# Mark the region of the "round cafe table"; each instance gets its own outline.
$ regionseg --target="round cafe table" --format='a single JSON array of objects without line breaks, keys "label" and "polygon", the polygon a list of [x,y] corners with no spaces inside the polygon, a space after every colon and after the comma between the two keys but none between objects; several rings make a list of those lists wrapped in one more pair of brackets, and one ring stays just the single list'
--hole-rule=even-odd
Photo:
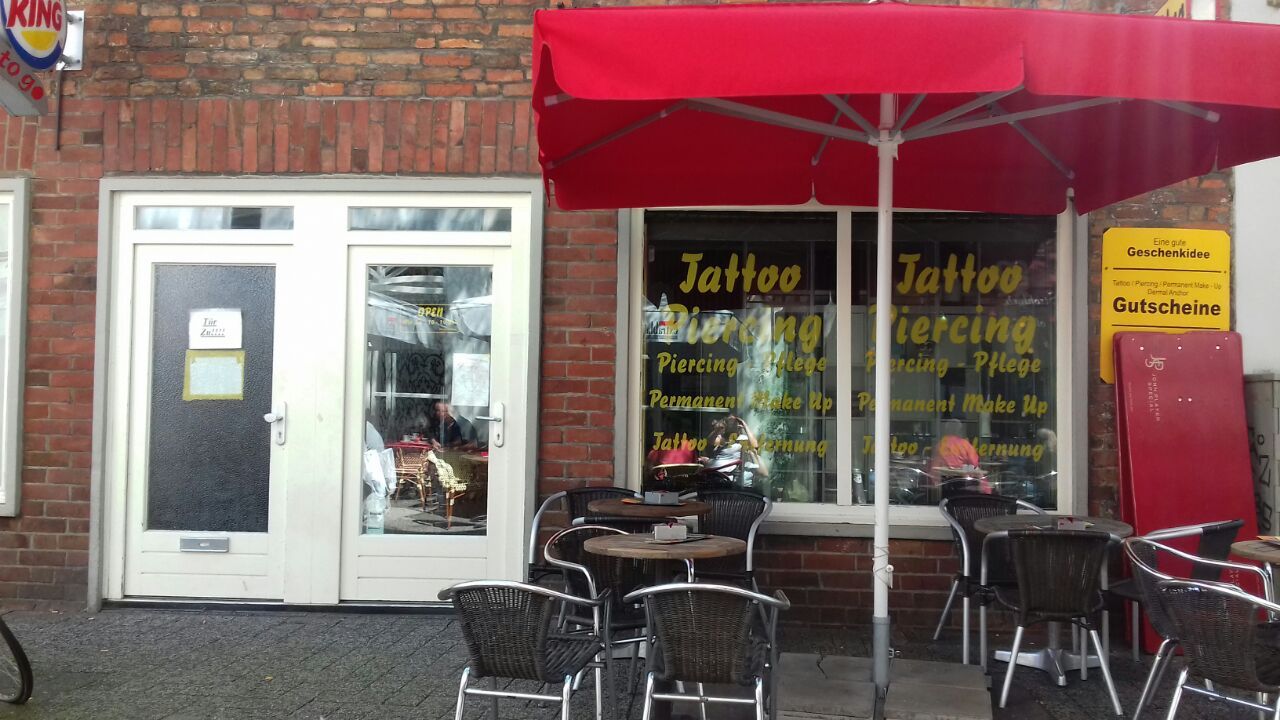
[{"label": "round cafe table", "polygon": [[[1051,622],[1049,626],[1049,646],[1040,650],[1020,652],[1016,660],[1018,665],[1034,668],[1051,674],[1059,686],[1066,686],[1066,672],[1078,669],[1084,678],[1088,668],[1100,667],[1100,659],[1095,655],[1087,654],[1087,647],[1081,648],[1084,652],[1078,652],[1061,647],[1061,623]],[[1005,531],[1031,529],[1054,530],[1058,520],[1066,516],[1031,514],[993,516],[978,520],[974,526],[975,530],[984,535]],[[1075,515],[1072,519],[1086,522],[1086,530],[1104,532],[1123,539],[1133,534],[1132,526],[1119,520]],[[986,627],[985,606],[982,606],[980,618],[980,659],[984,670],[986,662]],[[1102,614],[1102,638],[1109,638],[1109,614],[1104,610]],[[1010,651],[997,651],[992,655],[997,661],[1010,662]],[[1104,561],[1101,570],[1101,590],[1108,588],[1107,565]],[[1104,640],[1104,648],[1109,646],[1109,641]]]},{"label": "round cafe table", "polygon": [[591,513],[604,516],[633,518],[644,520],[657,520],[673,517],[700,516],[710,513],[712,509],[710,504],[694,500],[683,501],[677,505],[646,504],[635,502],[626,502],[622,499],[612,498],[590,501],[587,508]]},{"label": "round cafe table", "polygon": [[1234,542],[1231,547],[1231,553],[1239,557],[1255,561],[1261,563],[1264,570],[1271,579],[1272,588],[1274,591],[1275,581],[1274,567],[1280,564],[1280,544],[1269,541],[1259,540]]},{"label": "round cafe table", "polygon": [[725,557],[746,553],[746,542],[740,539],[722,536],[709,535],[699,539],[680,542],[663,543],[654,541],[652,535],[647,533],[608,535],[588,538],[582,547],[593,554],[645,560],[691,562],[695,560]]}]

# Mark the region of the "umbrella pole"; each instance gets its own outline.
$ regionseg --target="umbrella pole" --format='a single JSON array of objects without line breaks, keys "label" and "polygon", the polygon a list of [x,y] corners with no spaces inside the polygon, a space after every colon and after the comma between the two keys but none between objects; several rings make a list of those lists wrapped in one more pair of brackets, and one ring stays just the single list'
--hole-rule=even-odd
[{"label": "umbrella pole", "polygon": [[887,692],[889,681],[890,644],[889,591],[892,580],[892,567],[889,563],[890,417],[892,340],[891,333],[892,275],[893,166],[899,141],[891,136],[895,121],[894,95],[882,93],[878,144],[878,170],[877,283],[875,332],[875,385],[874,434],[875,518],[873,542],[873,682],[881,698]]}]

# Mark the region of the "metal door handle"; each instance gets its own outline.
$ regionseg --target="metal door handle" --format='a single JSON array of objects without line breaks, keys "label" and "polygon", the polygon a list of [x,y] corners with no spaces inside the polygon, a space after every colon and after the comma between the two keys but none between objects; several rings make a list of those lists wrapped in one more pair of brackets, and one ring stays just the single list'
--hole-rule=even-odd
[{"label": "metal door handle", "polygon": [[263,420],[272,425],[272,433],[275,444],[280,445],[284,445],[286,441],[286,425],[285,421],[287,413],[287,403],[280,401],[273,404],[272,411],[263,415]]},{"label": "metal door handle", "polygon": [[505,409],[503,403],[494,402],[490,406],[490,411],[494,414],[487,416],[476,416],[475,419],[486,421],[493,423],[489,437],[489,444],[494,447],[502,447],[505,441],[502,427],[502,423]]}]

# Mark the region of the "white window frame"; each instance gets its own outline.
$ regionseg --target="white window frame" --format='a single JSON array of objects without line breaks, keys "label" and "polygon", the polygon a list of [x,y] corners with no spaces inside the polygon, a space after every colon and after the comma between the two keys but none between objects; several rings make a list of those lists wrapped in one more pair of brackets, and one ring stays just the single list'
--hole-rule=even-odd
[{"label": "white window frame", "polygon": [[5,319],[7,331],[2,350],[5,370],[0,379],[3,402],[0,407],[0,480],[3,490],[3,499],[0,503],[0,516],[13,517],[20,515],[21,501],[22,439],[23,403],[25,382],[26,294],[27,286],[26,253],[29,212],[28,180],[21,178],[0,178],[0,203],[10,207],[9,228],[7,305]]},{"label": "white window frame", "polygon": [[[1056,239],[1056,316],[1055,357],[1057,372],[1056,424],[1058,439],[1058,489],[1056,513],[1077,514],[1087,511],[1086,409],[1088,224],[1080,221],[1072,205],[1058,217]],[[619,361],[626,364],[625,378],[619,378],[619,396],[624,398],[625,414],[618,422],[619,446],[625,447],[624,484],[638,490],[642,479],[643,443],[638,442],[643,430],[640,350],[644,344],[642,315],[645,236],[644,208],[619,213],[619,317],[627,320],[619,329]],[[874,506],[852,504],[853,453],[850,442],[836,444],[837,503],[774,503],[766,531],[781,534],[871,537],[874,521]],[[837,387],[836,408],[837,438],[852,437],[852,365],[848,362],[852,349],[852,215],[856,212],[875,212],[874,208],[839,208],[813,204],[804,206],[698,208],[742,212],[830,212],[836,214],[837,244]],[[950,532],[935,506],[890,506],[891,537],[903,539],[947,538]]]}]

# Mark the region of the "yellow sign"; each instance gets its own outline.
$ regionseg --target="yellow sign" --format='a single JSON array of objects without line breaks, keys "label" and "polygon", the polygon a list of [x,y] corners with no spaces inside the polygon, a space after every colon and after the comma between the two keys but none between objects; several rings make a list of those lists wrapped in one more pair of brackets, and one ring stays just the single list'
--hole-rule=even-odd
[{"label": "yellow sign", "polygon": [[1117,331],[1147,331],[1180,332],[1191,330],[1227,330],[1230,322],[1230,237],[1221,231],[1168,228],[1111,228],[1104,233],[1102,259],[1100,376],[1106,383],[1114,382],[1112,338]]},{"label": "yellow sign", "polygon": [[243,400],[245,354],[243,350],[189,350],[186,353],[183,394],[183,401],[220,400]]},{"label": "yellow sign", "polygon": [[1168,0],[1156,13],[1157,16],[1163,16],[1184,18],[1188,17],[1187,6],[1187,0]]}]

